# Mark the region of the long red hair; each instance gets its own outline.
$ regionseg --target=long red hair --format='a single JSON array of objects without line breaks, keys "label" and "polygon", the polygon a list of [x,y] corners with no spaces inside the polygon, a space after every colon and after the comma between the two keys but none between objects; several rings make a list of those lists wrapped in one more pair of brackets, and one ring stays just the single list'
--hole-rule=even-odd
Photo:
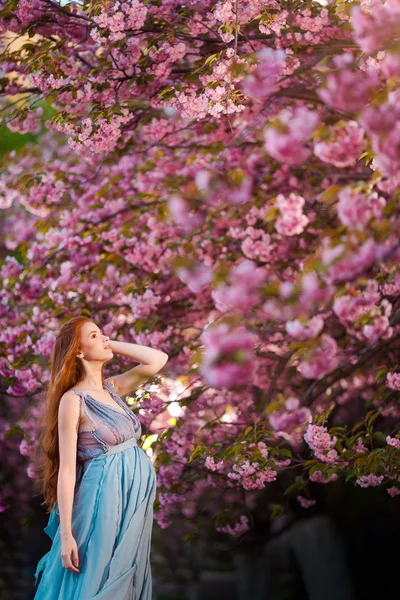
[{"label": "long red hair", "polygon": [[[57,334],[54,348],[51,359],[51,370],[50,379],[46,387],[45,396],[45,409],[43,415],[39,421],[42,429],[39,435],[34,455],[35,469],[37,476],[37,481],[45,500],[41,503],[49,514],[57,498],[57,489],[59,465],[58,414],[60,400],[64,393],[75,386],[85,375],[84,367],[78,357],[76,356],[80,349],[81,339],[81,330],[84,323],[93,321],[85,316],[76,316],[63,323]],[[102,383],[104,379],[102,372]]]}]

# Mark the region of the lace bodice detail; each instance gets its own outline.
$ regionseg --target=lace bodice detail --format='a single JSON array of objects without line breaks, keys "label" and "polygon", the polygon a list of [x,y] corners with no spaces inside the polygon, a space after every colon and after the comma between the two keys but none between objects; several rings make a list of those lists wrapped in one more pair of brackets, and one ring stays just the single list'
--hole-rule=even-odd
[{"label": "lace bodice detail", "polygon": [[110,394],[113,399],[121,408],[111,406],[95,399],[87,393],[76,388],[72,390],[79,396],[81,414],[85,414],[92,425],[91,429],[78,429],[77,456],[77,461],[84,461],[103,453],[107,453],[110,447],[121,443],[133,437],[138,441],[141,436],[141,425],[139,420],[133,412],[119,396],[111,382],[104,382],[104,387]]}]

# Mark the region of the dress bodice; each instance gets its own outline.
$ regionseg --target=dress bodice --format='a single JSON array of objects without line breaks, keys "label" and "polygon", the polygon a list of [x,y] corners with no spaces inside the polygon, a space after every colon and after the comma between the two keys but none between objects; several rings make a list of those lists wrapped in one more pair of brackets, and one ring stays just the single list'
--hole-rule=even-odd
[{"label": "dress bodice", "polygon": [[119,396],[111,382],[104,382],[103,386],[110,394],[115,401],[122,409],[106,404],[95,399],[86,392],[76,389],[72,390],[79,396],[81,414],[85,414],[88,419],[92,424],[91,429],[78,429],[77,456],[77,461],[84,461],[93,458],[98,455],[109,451],[110,446],[114,446],[120,444],[133,437],[137,440],[141,437],[141,425],[139,420],[133,412]]}]

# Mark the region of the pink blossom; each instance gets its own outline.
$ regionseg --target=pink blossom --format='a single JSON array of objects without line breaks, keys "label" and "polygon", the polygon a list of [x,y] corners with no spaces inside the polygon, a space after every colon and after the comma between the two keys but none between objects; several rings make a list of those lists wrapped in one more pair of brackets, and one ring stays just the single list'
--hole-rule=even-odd
[{"label": "pink blossom", "polygon": [[386,383],[387,387],[396,390],[400,391],[400,373],[388,372],[386,376]]},{"label": "pink blossom", "polygon": [[309,222],[309,220],[302,212],[303,207],[305,202],[304,198],[292,192],[289,196],[285,196],[282,194],[278,194],[276,200],[280,213],[275,225],[276,230],[282,235],[289,236],[297,235],[303,232],[305,227]]},{"label": "pink blossom", "polygon": [[257,489],[263,489],[266,483],[269,483],[276,480],[277,472],[274,470],[267,467],[261,468],[260,467],[258,462],[251,462],[246,460],[240,464],[234,464],[231,472],[227,475],[231,480],[238,481],[246,490]]},{"label": "pink blossom", "polygon": [[332,439],[326,427],[314,425],[310,423],[306,432],[304,438],[308,445],[314,452],[316,457],[320,459],[321,461],[329,463],[334,463],[338,456],[336,451],[332,448],[336,443],[337,439],[335,435]]},{"label": "pink blossom", "polygon": [[231,22],[235,20],[235,14],[233,10],[233,6],[231,0],[224,1],[226,2],[221,1],[217,2],[215,6],[214,12],[214,16],[216,20],[223,23],[227,22]]},{"label": "pink blossom", "polygon": [[191,233],[196,230],[199,229],[204,221],[204,217],[201,213],[192,211],[186,201],[180,196],[176,194],[169,196],[168,205],[172,218],[175,222],[180,227],[187,233]]},{"label": "pink blossom", "polygon": [[293,321],[289,321],[285,324],[285,328],[289,335],[290,335],[296,339],[303,340],[317,337],[320,333],[324,325],[324,321],[321,317],[317,315],[311,319],[307,323],[303,323],[298,319]]},{"label": "pink blossom", "polygon": [[308,407],[299,407],[299,399],[294,397],[286,400],[284,404],[286,410],[279,409],[270,413],[269,418],[270,423],[273,429],[280,432],[285,431],[290,431],[295,427],[307,424],[311,416],[311,412]]},{"label": "pink blossom", "polygon": [[22,439],[20,444],[19,447],[20,454],[26,456],[30,456],[32,453],[34,449],[33,445],[28,443],[28,441],[24,439]]},{"label": "pink blossom", "polygon": [[378,287],[376,281],[372,280],[368,280],[366,290],[362,291],[357,291],[351,295],[346,294],[342,295],[335,299],[332,310],[337,316],[341,323],[347,328],[354,327],[357,320],[363,315],[367,314],[371,311],[376,309],[376,304],[380,299],[380,295],[378,291]]},{"label": "pink blossom", "polygon": [[217,326],[204,331],[201,335],[201,339],[204,344],[204,353],[202,363],[200,369],[201,374],[212,387],[227,387],[243,385],[247,383],[251,380],[255,366],[254,359],[254,346],[258,338],[256,335],[251,333],[242,326],[232,330],[227,323],[222,323]]},{"label": "pink blossom", "polygon": [[285,51],[281,49],[264,48],[257,53],[259,61],[254,71],[241,82],[241,88],[244,93],[251,97],[266,97],[277,91],[279,87],[276,82],[279,74],[286,61],[286,55]]},{"label": "pink blossom", "polygon": [[367,447],[365,446],[363,442],[362,437],[358,437],[360,438],[357,438],[357,443],[354,447],[354,451],[357,453],[364,453],[368,451]]},{"label": "pink blossom", "polygon": [[340,122],[334,126],[326,129],[329,133],[329,138],[315,143],[314,148],[315,155],[321,160],[339,167],[343,167],[355,165],[361,154],[364,146],[364,130],[360,127],[356,121],[351,120],[346,122]]},{"label": "pink blossom", "polygon": [[7,127],[12,131],[17,132],[23,134],[30,132],[31,133],[39,133],[41,129],[41,122],[40,117],[43,113],[43,108],[39,107],[36,111],[30,111],[26,114],[24,113],[20,114],[17,118],[7,122]]},{"label": "pink blossom", "polygon": [[301,507],[306,509],[316,504],[316,501],[312,499],[308,499],[300,495],[298,495],[297,498],[298,502],[300,503]]},{"label": "pink blossom", "polygon": [[268,457],[268,450],[266,444],[263,442],[259,442],[258,441],[257,446],[259,449],[262,457],[265,459]]},{"label": "pink blossom", "polygon": [[259,285],[266,279],[266,273],[265,269],[259,267],[253,262],[249,260],[245,260],[238,265],[235,265],[231,270],[228,282],[224,284],[220,284],[212,293],[213,299],[218,310],[224,311],[233,308],[241,310],[247,310],[252,308],[259,302],[261,298],[258,292]]},{"label": "pink blossom", "polygon": [[220,472],[223,471],[224,464],[223,460],[221,460],[216,463],[214,457],[212,456],[207,456],[205,461],[205,465],[209,470],[214,471]]},{"label": "pink blossom", "polygon": [[340,361],[339,355],[339,348],[337,343],[334,338],[327,334],[322,334],[319,347],[314,348],[308,358],[298,364],[297,368],[304,378],[315,379],[322,377],[337,367]]},{"label": "pink blossom", "polygon": [[273,126],[267,127],[264,132],[264,145],[266,152],[278,161],[290,165],[297,165],[302,163],[310,156],[310,150],[304,147],[306,142],[313,132],[319,120],[319,116],[317,112],[310,110],[303,106],[284,108],[278,115],[279,123],[277,127]]},{"label": "pink blossom", "polygon": [[383,73],[387,79],[394,77],[400,78],[400,53],[396,52],[387,53],[384,59],[381,64],[381,69]]},{"label": "pink blossom", "polygon": [[359,246],[352,252],[347,252],[344,258],[335,262],[330,268],[325,277],[328,283],[336,283],[354,279],[375,263],[385,251],[385,247],[391,241],[384,243],[377,243],[374,239],[369,239]]},{"label": "pink blossom", "polygon": [[397,34],[400,24],[400,10],[397,2],[389,0],[383,3],[379,0],[370,0],[367,6],[351,6],[351,24],[353,28],[353,37],[357,43],[364,52],[371,53],[375,52],[387,43]]},{"label": "pink blossom", "polygon": [[387,488],[387,493],[392,497],[396,497],[394,496],[400,495],[400,489],[395,486],[391,486],[393,487]]},{"label": "pink blossom", "polygon": [[242,535],[249,530],[249,518],[242,514],[238,523],[236,523],[233,527],[229,525],[222,526],[216,527],[217,531],[228,533],[236,537]]},{"label": "pink blossom", "polygon": [[29,478],[34,479],[37,477],[37,473],[33,463],[30,463],[27,468],[26,471],[27,474]]},{"label": "pink blossom", "polygon": [[63,124],[60,122],[54,123],[54,129],[72,135],[68,139],[68,143],[72,149],[76,151],[78,154],[83,152],[87,149],[96,154],[98,154],[113,150],[116,146],[117,142],[121,135],[121,126],[131,120],[131,115],[126,107],[121,108],[122,115],[116,114],[112,114],[107,118],[103,117],[94,122],[89,118],[84,119],[82,124],[75,127],[70,124]]},{"label": "pink blossom", "polygon": [[[97,24],[98,28],[107,31],[109,38],[112,42],[123,39],[126,35],[124,32],[128,30],[136,30],[141,28],[145,22],[148,10],[146,6],[137,0],[132,0],[122,3],[118,0],[108,6],[102,6],[100,15],[92,18]],[[97,29],[92,29],[90,33],[93,39],[101,44],[102,39],[99,34]]]},{"label": "pink blossom", "polygon": [[317,93],[324,102],[336,109],[346,113],[359,111],[368,103],[372,90],[375,89],[379,81],[377,71],[372,66],[364,71],[358,70],[353,70],[349,67],[353,61],[353,57],[346,53],[334,57],[333,62],[336,70],[327,75],[324,87],[317,89]]},{"label": "pink blossom", "polygon": [[400,109],[399,105],[400,93],[399,88],[388,92],[386,100],[376,105],[369,105],[365,107],[359,119],[362,126],[369,132],[371,140],[372,148],[375,154],[374,160],[374,164],[382,173],[388,177],[394,177],[398,175],[400,160],[400,134],[399,119]]},{"label": "pink blossom", "polygon": [[382,483],[384,476],[376,476],[372,474],[368,474],[370,475],[366,475],[359,477],[356,481],[356,483],[361,487],[366,488],[370,486],[375,487]]},{"label": "pink blossom", "polygon": [[19,0],[16,5],[14,13],[19,20],[22,29],[26,28],[30,24],[39,20],[46,11],[46,3],[42,0]]},{"label": "pink blossom", "polygon": [[[7,278],[14,277],[18,277],[23,269],[22,265],[20,264],[14,256],[6,256],[3,264],[0,269],[0,275],[3,280]],[[4,282],[4,285],[7,285],[7,282]]]},{"label": "pink blossom", "polygon": [[338,196],[339,200],[337,208],[338,216],[343,224],[350,228],[358,230],[364,230],[369,221],[372,217],[379,218],[382,216],[382,210],[386,205],[386,200],[375,192],[367,196],[361,192],[357,192],[353,187],[347,186],[340,191]]},{"label": "pink blossom", "polygon": [[366,339],[370,342],[379,339],[387,339],[393,336],[393,327],[390,326],[390,322],[388,316],[384,315],[382,316],[376,316],[371,323],[367,324],[363,327],[362,331]]},{"label": "pink blossom", "polygon": [[197,294],[204,290],[204,289],[212,280],[213,276],[211,268],[207,265],[203,264],[196,264],[187,268],[181,267],[176,269],[176,273],[179,278],[184,282],[193,293]]},{"label": "pink blossom", "polygon": [[387,436],[386,439],[387,444],[397,449],[400,449],[400,439]]},{"label": "pink blossom", "polygon": [[320,470],[315,470],[309,477],[310,481],[317,483],[327,484],[327,483],[335,481],[339,478],[338,477],[337,473],[333,473],[327,477],[325,473],[324,475]]}]

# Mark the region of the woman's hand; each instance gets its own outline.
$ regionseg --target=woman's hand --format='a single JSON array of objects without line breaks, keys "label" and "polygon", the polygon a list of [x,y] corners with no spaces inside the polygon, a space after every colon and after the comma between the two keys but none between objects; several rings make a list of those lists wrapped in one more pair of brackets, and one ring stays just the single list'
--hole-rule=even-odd
[{"label": "woman's hand", "polygon": [[77,567],[79,564],[78,550],[76,542],[74,538],[71,533],[61,535],[61,558],[63,567],[71,571],[76,571],[74,572],[81,573]]}]

